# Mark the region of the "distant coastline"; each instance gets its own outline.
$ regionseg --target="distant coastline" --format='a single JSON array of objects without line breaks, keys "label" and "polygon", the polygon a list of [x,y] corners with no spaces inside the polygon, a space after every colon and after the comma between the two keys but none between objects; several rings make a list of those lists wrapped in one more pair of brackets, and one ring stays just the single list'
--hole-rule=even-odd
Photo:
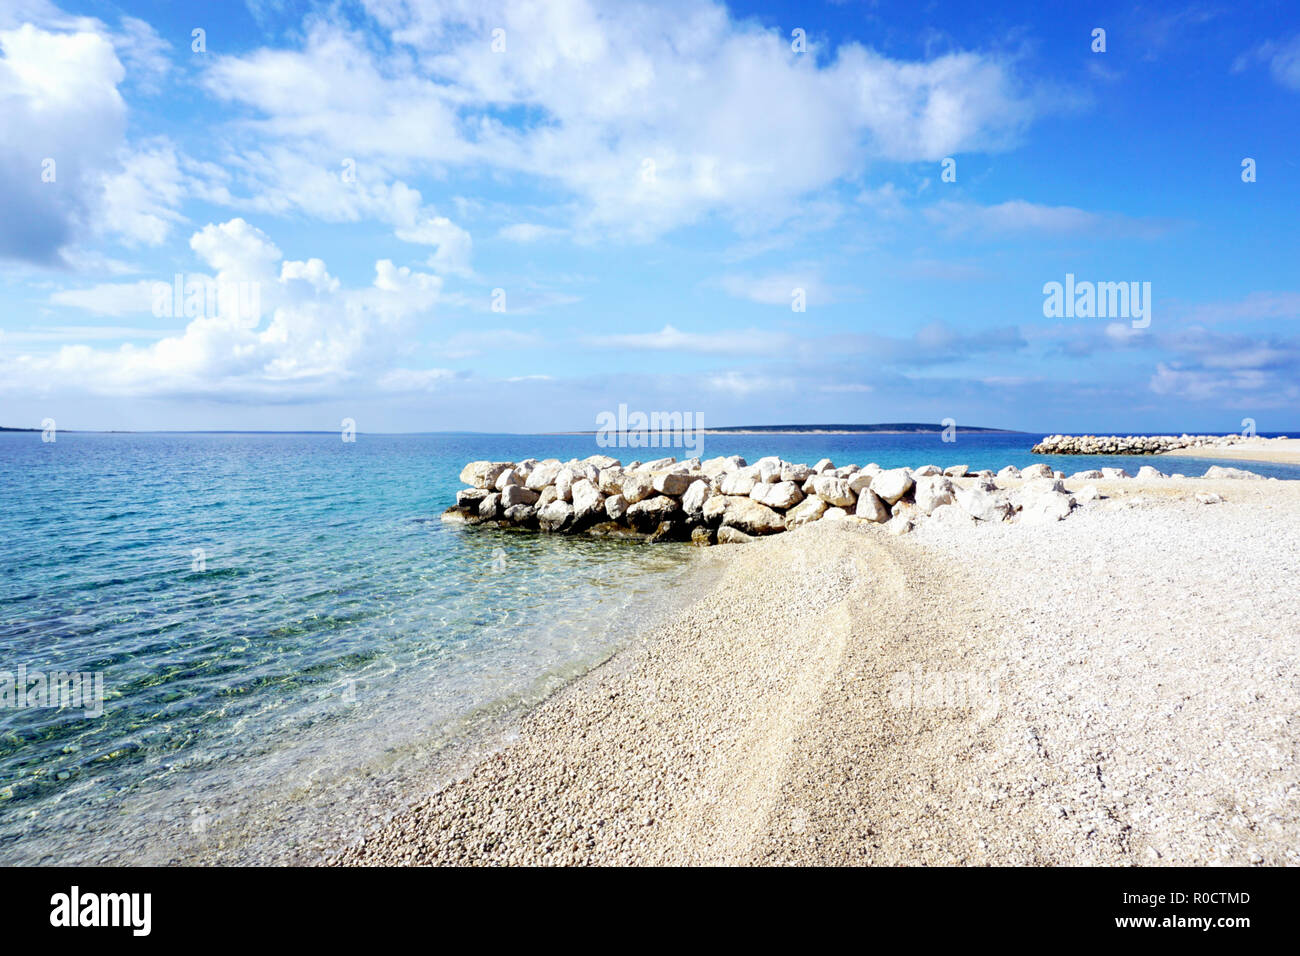
[{"label": "distant coastline", "polygon": [[[749,425],[737,426],[723,426],[701,429],[699,433],[709,435],[796,435],[801,434],[820,435],[879,434],[941,434],[945,429],[944,424],[916,423],[877,423],[871,424]],[[1020,430],[974,426],[954,426],[957,431],[991,434],[1034,434]],[[550,434],[585,435],[598,433],[592,429],[583,431],[555,432]]]}]

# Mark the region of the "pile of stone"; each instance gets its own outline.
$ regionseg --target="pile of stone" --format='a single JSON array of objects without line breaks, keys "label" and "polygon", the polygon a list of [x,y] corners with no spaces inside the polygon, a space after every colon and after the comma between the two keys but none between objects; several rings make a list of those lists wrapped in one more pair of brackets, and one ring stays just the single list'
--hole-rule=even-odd
[{"label": "pile of stone", "polygon": [[1208,435],[1191,435],[1185,434],[1178,436],[1104,436],[1086,435],[1082,436],[1058,435],[1047,436],[1030,450],[1035,454],[1076,455],[1136,455],[1155,454],[1189,448],[1224,447],[1244,443],[1264,445],[1272,441],[1285,441],[1285,437],[1272,439],[1234,434],[1224,436]]},{"label": "pile of stone", "polygon": [[[595,455],[581,460],[500,462],[476,461],[466,466],[459,477],[468,488],[458,493],[456,504],[444,513],[443,521],[664,541],[691,541],[697,544],[740,543],[812,522],[837,520],[882,525],[895,534],[908,533],[919,520],[1045,523],[1066,518],[1077,503],[1061,482],[1065,475],[1044,465],[972,473],[967,466],[881,469],[877,464],[836,466],[827,458],[810,467],[767,456],[751,465],[738,456],[680,462],[673,458],[623,464],[609,456]],[[1104,469],[1096,477],[1128,477],[1121,469]]]}]

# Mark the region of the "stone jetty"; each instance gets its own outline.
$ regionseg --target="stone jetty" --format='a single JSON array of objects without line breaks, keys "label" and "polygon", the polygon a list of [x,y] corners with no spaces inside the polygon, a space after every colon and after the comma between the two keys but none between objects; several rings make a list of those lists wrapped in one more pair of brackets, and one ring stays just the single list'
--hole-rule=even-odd
[{"label": "stone jetty", "polygon": [[1136,455],[1155,454],[1193,448],[1226,447],[1241,444],[1258,444],[1263,446],[1272,441],[1286,441],[1285,437],[1274,439],[1234,434],[1226,435],[1213,435],[1103,436],[1089,435],[1077,436],[1057,434],[1046,437],[1030,450],[1035,454],[1074,455]]},{"label": "stone jetty", "polygon": [[[1045,464],[972,472],[965,466],[884,469],[875,464],[835,466],[828,458],[809,466],[767,456],[751,465],[738,456],[679,462],[674,458],[624,464],[609,456],[595,455],[579,460],[475,461],[464,467],[459,479],[467,486],[442,516],[446,522],[659,541],[690,541],[699,545],[741,543],[819,520],[881,525],[896,535],[910,532],[918,521],[1049,523],[1067,518],[1080,501],[1101,497],[1091,484],[1072,495],[1061,482],[1066,476]],[[1123,469],[1107,468],[1073,475],[1080,480],[1107,480],[1131,477]],[[1259,477],[1236,469],[1211,468],[1205,477]],[[1167,477],[1153,467],[1143,467],[1136,477],[1145,480]]]}]

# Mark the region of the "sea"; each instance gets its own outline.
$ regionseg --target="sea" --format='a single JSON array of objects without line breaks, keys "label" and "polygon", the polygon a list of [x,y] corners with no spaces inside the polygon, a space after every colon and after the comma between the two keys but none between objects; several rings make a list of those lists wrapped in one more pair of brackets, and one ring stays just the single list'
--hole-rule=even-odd
[{"label": "sea", "polygon": [[[602,541],[443,524],[438,517],[454,501],[462,465],[473,460],[567,459],[601,453],[627,460],[670,456],[674,449],[601,448],[594,435],[250,433],[60,433],[50,442],[39,432],[0,432],[0,864],[311,863],[362,837],[396,808],[417,801],[510,737],[526,709],[640,637],[708,583],[717,566],[689,545]],[[938,434],[706,434],[699,449],[677,455],[779,455],[789,461],[985,468],[1046,462],[1066,472],[1107,465],[1201,474],[1210,461],[1178,458],[1059,458],[1029,454],[1039,434],[959,432],[950,444]],[[1277,478],[1300,479],[1297,466],[1230,462]],[[87,676],[74,693],[39,692],[74,674]]]}]

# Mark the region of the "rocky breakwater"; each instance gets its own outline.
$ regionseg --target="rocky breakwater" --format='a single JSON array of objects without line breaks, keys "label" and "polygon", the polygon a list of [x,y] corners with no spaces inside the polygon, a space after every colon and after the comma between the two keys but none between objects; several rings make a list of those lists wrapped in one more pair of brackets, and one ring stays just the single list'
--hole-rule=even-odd
[{"label": "rocky breakwater", "polygon": [[966,466],[881,469],[877,464],[836,466],[827,458],[811,466],[767,456],[751,465],[738,456],[679,462],[673,458],[624,464],[609,456],[598,455],[571,461],[470,462],[459,475],[467,486],[442,516],[445,522],[660,541],[689,541],[701,545],[740,543],[821,520],[880,525],[894,534],[907,533],[920,520],[972,523],[976,521],[1053,522],[1067,517],[1077,502],[1060,481],[1065,476],[1043,465],[972,473]]},{"label": "rocky breakwater", "polygon": [[1215,435],[1105,436],[1086,435],[1078,436],[1057,434],[1046,437],[1030,450],[1035,454],[1074,455],[1137,455],[1154,454],[1192,448],[1225,447],[1241,444],[1258,444],[1263,446],[1272,441],[1284,441],[1286,438],[1274,439],[1234,434],[1226,435]]}]

